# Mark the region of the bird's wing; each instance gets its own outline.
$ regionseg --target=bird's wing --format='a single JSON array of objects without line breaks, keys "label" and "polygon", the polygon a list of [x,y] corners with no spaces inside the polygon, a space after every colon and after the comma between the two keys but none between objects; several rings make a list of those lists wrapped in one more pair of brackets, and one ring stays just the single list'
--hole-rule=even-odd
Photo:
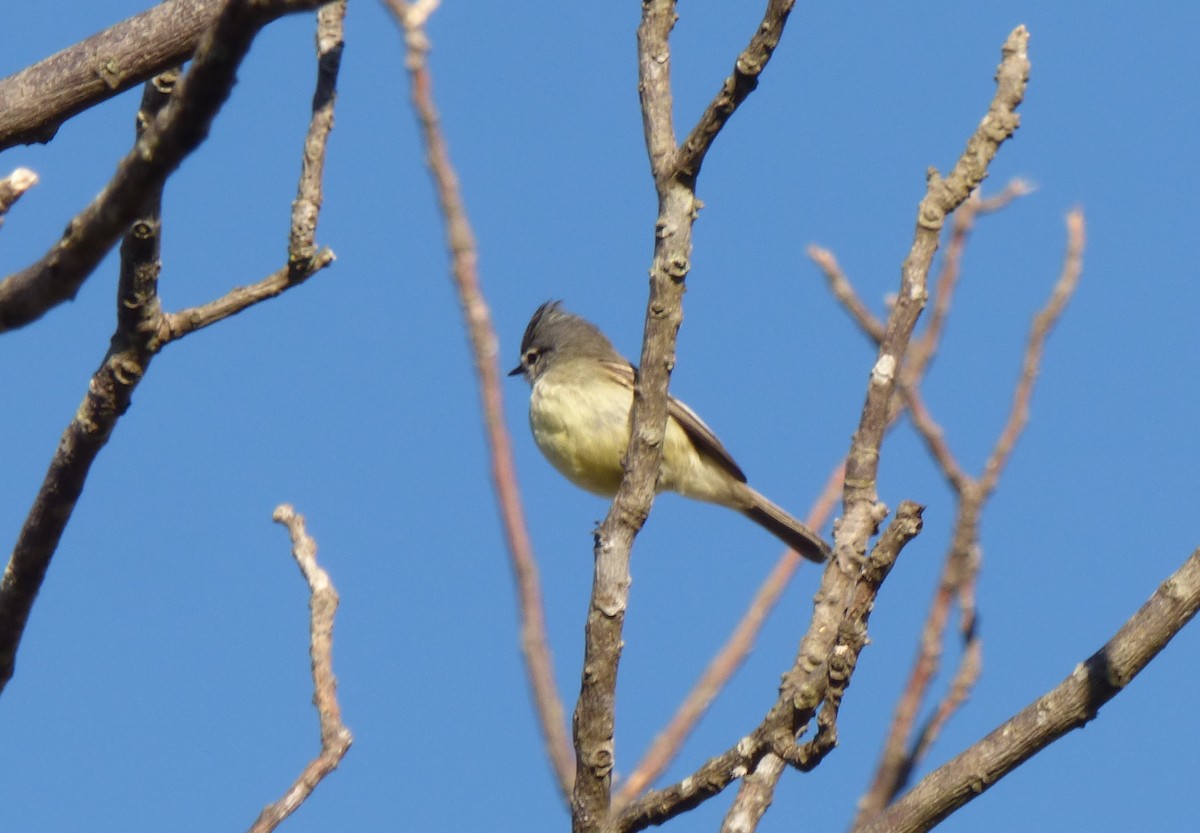
[{"label": "bird's wing", "polygon": [[[668,398],[668,416],[675,419],[700,452],[711,458],[740,482],[746,482],[746,476],[714,433],[692,409],[672,395]],[[627,386],[632,390],[636,379],[636,368],[626,362],[613,362],[605,361],[601,363],[607,372],[617,381]]]}]

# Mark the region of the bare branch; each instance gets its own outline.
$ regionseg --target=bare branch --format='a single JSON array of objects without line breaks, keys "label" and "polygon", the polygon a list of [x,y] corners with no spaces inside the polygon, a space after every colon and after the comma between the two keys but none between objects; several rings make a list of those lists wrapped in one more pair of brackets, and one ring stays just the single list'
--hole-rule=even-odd
[{"label": "bare branch", "polygon": [[961,496],[971,483],[971,478],[961,467],[945,439],[945,432],[929,411],[918,386],[908,384],[907,379],[902,391],[914,427],[924,441],[931,455],[956,493]]},{"label": "bare branch", "polygon": [[[166,344],[300,283],[332,261],[332,253],[321,249],[309,262],[293,253],[288,266],[256,285],[234,291],[216,302],[172,315],[162,313],[156,289],[159,266],[157,252],[159,183],[140,200],[153,212],[133,223],[122,249],[122,267],[117,312],[118,326],[106,358],[92,379],[87,396],[63,436],[0,582],[0,691],[12,676],[15,658],[28,615],[93,462],[128,406],[132,393],[153,358]],[[138,148],[148,133],[161,129],[163,111],[178,105],[178,97],[167,98],[175,77],[166,74],[148,84],[142,112],[138,114]],[[320,184],[309,175],[322,169],[318,163],[314,169],[306,168],[298,191],[315,196],[319,207]],[[310,129],[306,152],[318,147],[322,155],[328,130],[320,126]],[[302,212],[309,239],[316,224],[316,215]],[[290,240],[305,240],[305,232],[293,229]],[[336,63],[321,69],[336,72]],[[319,141],[313,142],[314,128],[320,135]]]},{"label": "bare branch", "polygon": [[273,513],[273,519],[288,528],[292,544],[292,553],[310,589],[310,653],[314,692],[313,700],[320,722],[321,749],[317,757],[312,760],[281,799],[265,808],[250,829],[251,833],[270,833],[302,804],[320,782],[340,764],[353,740],[350,732],[342,722],[340,706],[336,694],[336,681],[332,665],[333,628],[339,597],[327,573],[319,565],[316,559],[317,545],[306,530],[304,517],[287,504],[280,504]]},{"label": "bare branch", "polygon": [[[1082,213],[1075,211],[1068,218],[1068,243],[1062,271],[1046,306],[1035,316],[1026,347],[1021,378],[1016,386],[1011,413],[980,478],[967,476],[945,442],[942,430],[926,409],[915,380],[905,380],[904,391],[914,425],[959,498],[952,542],[922,633],[918,655],[896,709],[871,787],[860,802],[856,825],[865,824],[899,794],[945,722],[966,697],[979,674],[982,647],[975,626],[974,588],[980,562],[979,527],[985,501],[989,498],[1027,420],[1029,404],[1048,335],[1060,317],[1081,276],[1084,229]],[[950,610],[956,598],[962,606],[961,634],[965,644],[961,663],[951,687],[923,729],[911,740],[918,710],[938,670]]]},{"label": "bare branch", "polygon": [[229,0],[204,36],[187,75],[177,87],[170,104],[160,112],[153,126],[142,135],[135,147],[119,164],[115,175],[97,197],[69,223],[65,234],[39,261],[0,280],[0,333],[24,326],[73,296],[121,235],[150,194],[160,189],[168,176],[206,137],[211,122],[233,88],[237,69],[259,29],[287,13],[315,8],[321,0]]},{"label": "bare branch", "polygon": [[[1023,96],[1029,68],[1027,53],[1028,34],[1023,25],[1011,33],[1002,50],[1002,60],[996,74],[997,90],[987,114],[949,176],[943,179],[934,170],[929,171],[927,191],[919,206],[913,245],[902,267],[900,291],[888,319],[872,371],[862,414],[847,457],[843,516],[835,534],[837,557],[825,572],[808,633],[803,637],[795,665],[784,675],[780,698],[764,723],[772,726],[771,748],[768,756],[749,763],[750,770],[761,766],[775,770],[772,754],[795,764],[794,740],[807,725],[827,686],[835,636],[845,619],[846,607],[870,539],[887,511],[877,496],[877,472],[882,439],[897,410],[893,399],[905,354],[926,299],[928,274],[944,220],[981,182],[1000,144],[1014,132],[1019,122],[1015,111]],[[730,819],[741,812],[738,798],[729,812]]]},{"label": "bare branch", "polygon": [[1014,395],[1010,416],[992,453],[987,460],[980,486],[989,493],[995,487],[1000,474],[1028,420],[1031,395],[1041,365],[1046,339],[1056,324],[1075,290],[1082,272],[1082,258],[1085,241],[1085,224],[1082,212],[1076,209],[1067,216],[1068,244],[1061,274],[1046,305],[1035,317],[1028,340],[1020,378]]},{"label": "bare branch", "polygon": [[344,20],[346,12],[346,0],[337,0],[321,7],[317,15],[316,45],[317,49],[317,79],[312,101],[310,123],[303,150],[301,174],[297,188],[297,196],[293,204],[289,240],[289,263],[309,264],[319,255],[315,241],[316,228],[323,199],[323,175],[329,137],[333,127],[337,83],[344,46]]},{"label": "bare branch", "polygon": [[0,151],[19,144],[48,143],[65,120],[136,85],[190,57],[206,28],[213,22],[222,0],[167,0],[152,8],[113,26],[0,81]]},{"label": "bare branch", "polygon": [[885,324],[874,315],[860,299],[832,252],[815,245],[811,245],[805,250],[809,257],[822,271],[834,296],[843,306],[862,331],[877,345],[881,343],[885,334]]},{"label": "bare branch", "polygon": [[926,327],[917,344],[910,351],[904,370],[906,375],[921,376],[926,366],[937,350],[951,306],[951,302],[961,273],[961,263],[966,243],[978,217],[1002,210],[1015,200],[1032,192],[1033,186],[1021,178],[1014,178],[997,194],[984,198],[977,189],[955,213],[951,238],[946,248],[933,297],[933,304]]},{"label": "bare branch", "polygon": [[317,272],[333,263],[335,258],[331,250],[319,250],[311,262],[304,264],[288,264],[250,286],[236,287],[220,298],[207,303],[164,315],[164,330],[162,337],[165,343],[171,342],[244,311],[253,305],[277,296],[290,289],[300,285]]},{"label": "bare branch", "polygon": [[1196,551],[1177,570],[1099,651],[1078,666],[1064,681],[942,767],[929,774],[907,794],[855,831],[861,833],[916,833],[926,831],[995,784],[1002,777],[1070,731],[1081,728],[1097,715],[1101,707],[1119,693],[1200,610],[1200,551]]},{"label": "bare branch", "polygon": [[[160,346],[157,335],[161,314],[157,290],[161,188],[146,195],[121,249],[121,270],[117,301],[117,324],[109,350],[91,380],[83,402],[63,434],[34,503],[21,530],[0,583],[0,692],[14,674],[16,654],[31,610],[60,539],[80,495],[94,459],[107,442],[118,419],[128,408],[132,394]],[[147,85],[137,120],[138,136],[166,103],[176,74],[170,73]]]},{"label": "bare branch", "polygon": [[344,43],[345,1],[339,0],[323,5],[317,14],[317,74],[309,126],[304,143],[296,198],[292,205],[288,250],[288,264],[252,285],[235,288],[219,299],[165,316],[162,338],[167,343],[232,316],[301,284],[334,262],[334,252],[316,245],[315,235],[323,198],[323,174],[328,142],[333,125],[337,83]]},{"label": "bare branch", "polygon": [[747,46],[737,58],[733,71],[680,148],[676,165],[681,175],[694,179],[698,174],[704,158],[718,133],[740,105],[757,88],[759,76],[765,68],[780,40],[789,15],[794,5],[794,0],[768,0],[762,20]]},{"label": "bare branch", "polygon": [[[776,605],[803,559],[789,548],[782,555],[761,585],[727,641],[717,653],[664,729],[655,737],[643,758],[622,783],[613,803],[618,809],[626,805],[649,786],[675,758],[686,740],[710,705],[748,655],[769,615]],[[843,459],[832,470],[821,494],[810,510],[805,523],[815,529],[824,525],[835,505],[841,490],[845,464]]]},{"label": "bare branch", "polygon": [[676,147],[672,113],[669,35],[677,14],[674,0],[646,0],[638,30],[639,89],[647,150],[659,202],[643,343],[631,417],[631,437],[623,463],[625,475],[609,512],[596,534],[594,580],[585,633],[584,675],[574,718],[577,770],[572,813],[577,831],[595,830],[604,825],[611,811],[611,775],[614,763],[615,688],[630,581],[629,561],[632,545],[650,510],[660,465],[667,415],[667,392],[670,372],[674,365],[676,336],[682,320],[682,296],[692,250],[692,226],[700,207],[693,187],[704,154],[736,105],[753,89],[753,81],[771,54],[787,14],[771,15],[777,4],[769,0],[767,20],[774,22],[776,31],[756,33],[736,70],[741,74],[727,101],[720,94],[714,107],[721,111],[697,127],[685,147]]},{"label": "bare branch", "polygon": [[1023,98],[1029,70],[1027,31],[1022,25],[1012,32],[1002,50],[1003,59],[996,73],[997,92],[987,113],[949,176],[944,179],[930,169],[926,194],[920,203],[913,245],[903,265],[900,290],[872,372],[862,418],[853,439],[847,465],[845,507],[842,530],[845,534],[838,537],[841,558],[852,558],[866,540],[865,533],[871,526],[871,508],[877,499],[876,482],[880,445],[888,422],[888,413],[899,370],[914,327],[927,297],[927,279],[932,259],[939,245],[939,234],[946,216],[961,204],[986,176],[987,167],[1002,142],[1014,133],[1020,122],[1015,110]]},{"label": "bare branch", "polygon": [[537,568],[521,502],[510,438],[504,420],[502,377],[498,364],[497,338],[479,279],[477,247],[432,95],[432,79],[426,63],[428,43],[422,26],[438,5],[436,0],[408,4],[397,0],[388,0],[388,5],[405,32],[408,54],[406,64],[410,75],[411,95],[427,150],[428,160],[441,207],[452,260],[452,275],[472,345],[491,459],[491,470],[517,588],[522,651],[547,754],[565,801],[569,801],[575,777],[575,763],[565,725],[565,710],[556,685]]},{"label": "bare branch", "polygon": [[[765,809],[774,781],[766,775],[778,769],[781,761],[803,770],[815,764],[827,750],[823,743],[832,737],[827,733],[821,745],[799,747],[795,741],[832,687],[838,699],[848,683],[859,652],[866,643],[866,623],[880,585],[903,545],[919,532],[921,508],[905,501],[887,533],[880,539],[860,575],[848,583],[846,596],[832,603],[818,595],[816,610],[832,605],[845,614],[840,626],[829,631],[812,627],[801,644],[796,664],[785,676],[779,700],[759,725],[725,752],[709,760],[694,773],[664,790],[651,791],[621,810],[616,830],[635,831],[659,824],[694,807],[718,793],[738,778],[745,778],[746,789],[735,801],[726,820],[754,815],[744,804],[750,800]],[[826,574],[844,575],[835,564],[828,565]]]}]

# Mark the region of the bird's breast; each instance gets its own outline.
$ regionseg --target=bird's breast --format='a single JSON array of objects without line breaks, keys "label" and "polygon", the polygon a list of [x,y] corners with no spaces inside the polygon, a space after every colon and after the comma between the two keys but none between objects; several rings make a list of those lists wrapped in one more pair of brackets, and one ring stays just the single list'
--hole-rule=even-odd
[{"label": "bird's breast", "polygon": [[577,486],[604,496],[612,496],[619,486],[623,472],[621,462],[628,443],[632,391],[609,379],[598,370],[592,380],[577,382],[569,368],[565,374],[549,373],[540,378],[533,387],[529,414],[532,433],[539,448],[555,468]]}]

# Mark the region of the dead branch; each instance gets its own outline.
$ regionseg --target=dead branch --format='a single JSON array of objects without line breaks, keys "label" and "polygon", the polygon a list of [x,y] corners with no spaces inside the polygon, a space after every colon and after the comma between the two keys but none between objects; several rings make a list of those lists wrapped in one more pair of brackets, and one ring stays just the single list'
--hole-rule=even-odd
[{"label": "dead branch", "polygon": [[316,543],[306,530],[304,517],[287,504],[280,504],[273,513],[273,519],[288,528],[292,544],[292,553],[310,589],[310,656],[314,690],[313,701],[319,717],[321,742],[321,751],[306,767],[281,799],[265,808],[250,829],[250,833],[270,833],[305,801],[319,783],[339,765],[353,741],[352,735],[342,721],[332,664],[333,628],[339,597],[327,573],[318,565]]},{"label": "dead branch", "polygon": [[0,151],[19,144],[48,143],[66,120],[190,58],[203,34],[218,14],[222,0],[169,0],[90,37],[0,81]]},{"label": "dead branch", "polygon": [[146,200],[206,137],[210,124],[232,89],[237,69],[259,30],[284,14],[315,8],[322,0],[228,0],[202,39],[186,76],[176,89],[172,99],[138,140],[133,150],[119,163],[115,175],[97,197],[69,223],[63,236],[35,263],[0,280],[0,333],[29,324],[62,302],[70,300],[123,233]]},{"label": "dead branch", "polygon": [[492,475],[518,592],[518,607],[521,624],[521,646],[536,711],[548,757],[565,801],[569,801],[575,777],[575,764],[565,726],[565,711],[555,680],[537,567],[520,499],[510,438],[505,423],[496,334],[479,280],[477,248],[432,95],[432,79],[426,62],[428,45],[423,26],[438,4],[436,0],[413,3],[388,0],[388,6],[404,30],[408,50],[406,63],[410,76],[411,96],[420,124],[445,226],[452,262],[451,273],[472,345],[490,451]]},{"label": "dead branch", "polygon": [[1119,693],[1200,610],[1200,551],[1196,551],[1177,570],[1100,650],[1078,666],[1064,681],[943,766],[926,776],[907,794],[860,827],[855,828],[856,833],[923,833],[995,784],[999,779],[1070,731],[1081,728],[1097,716],[1100,708]]}]

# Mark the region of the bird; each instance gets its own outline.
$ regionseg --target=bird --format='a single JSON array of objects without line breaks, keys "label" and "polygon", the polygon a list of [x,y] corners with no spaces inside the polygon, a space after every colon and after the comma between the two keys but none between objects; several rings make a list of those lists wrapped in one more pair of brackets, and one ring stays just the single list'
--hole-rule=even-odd
[{"label": "bird", "polygon": [[[589,321],[564,309],[560,301],[548,301],[537,308],[522,337],[519,365],[507,375],[523,375],[531,386],[529,421],[535,443],[549,462],[574,485],[605,497],[614,496],[624,475],[623,462],[630,435],[630,419],[637,368],[621,355],[602,331]],[[747,484],[747,477],[711,429],[684,403],[670,395],[661,466],[655,490],[677,492],[685,497],[734,509],[767,530],[790,548],[813,562],[822,563],[830,557],[830,547],[817,533]]]}]

